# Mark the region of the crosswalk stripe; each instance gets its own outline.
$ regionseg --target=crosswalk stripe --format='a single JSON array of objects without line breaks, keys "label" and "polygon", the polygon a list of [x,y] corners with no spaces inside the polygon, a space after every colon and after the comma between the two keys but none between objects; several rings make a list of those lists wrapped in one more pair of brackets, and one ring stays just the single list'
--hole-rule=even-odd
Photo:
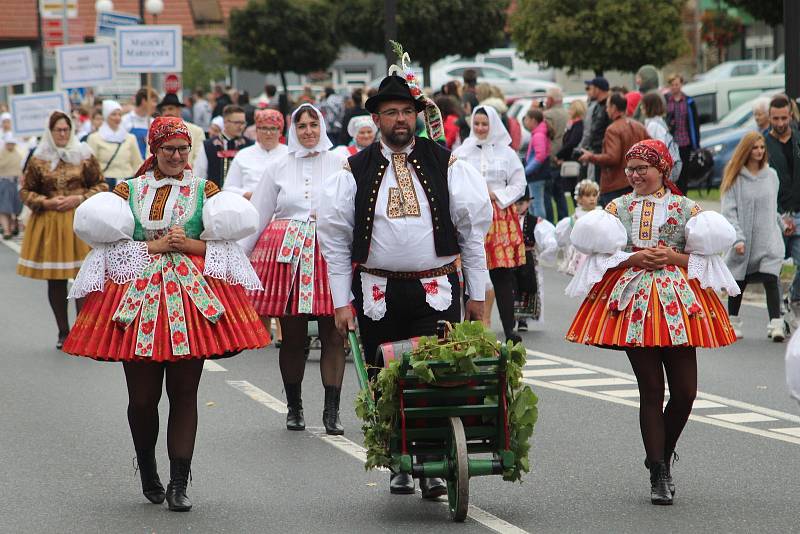
[{"label": "crosswalk stripe", "polygon": [[771,421],[777,420],[776,418],[752,412],[743,412],[741,413],[709,414],[705,416],[717,419],[733,423],[747,423]]},{"label": "crosswalk stripe", "polygon": [[545,366],[560,365],[559,363],[551,360],[543,359],[527,359],[525,365],[526,366]]},{"label": "crosswalk stripe", "polygon": [[785,428],[774,428],[770,429],[770,431],[779,433],[793,436],[800,437],[800,427],[789,427]]},{"label": "crosswalk stripe", "polygon": [[620,389],[618,390],[611,390],[599,391],[599,393],[610,396],[620,398],[635,398],[639,397],[639,389]]},{"label": "crosswalk stripe", "polygon": [[596,374],[596,372],[585,368],[571,367],[573,368],[543,369],[534,369],[536,370],[522,369],[523,376],[527,378],[540,377],[558,376],[579,375]]},{"label": "crosswalk stripe", "polygon": [[608,378],[577,379],[559,380],[553,381],[554,383],[566,386],[575,387],[611,386],[618,385],[627,385],[635,383],[629,380],[613,377]]},{"label": "crosswalk stripe", "polygon": [[704,399],[696,399],[693,404],[693,409],[698,409],[719,408],[723,408],[727,407],[726,405]]}]

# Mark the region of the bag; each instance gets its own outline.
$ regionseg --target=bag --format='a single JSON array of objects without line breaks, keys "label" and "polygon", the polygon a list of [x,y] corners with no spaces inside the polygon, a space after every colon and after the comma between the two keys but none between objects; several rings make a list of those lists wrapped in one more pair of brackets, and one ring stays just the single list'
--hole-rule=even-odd
[{"label": "bag", "polygon": [[683,162],[687,179],[687,189],[693,189],[705,187],[710,188],[714,162],[712,152],[707,149],[699,148],[692,151],[687,161]]},{"label": "bag", "polygon": [[579,162],[573,161],[566,161],[561,164],[560,171],[560,176],[563,178],[577,178],[580,174],[581,166]]}]

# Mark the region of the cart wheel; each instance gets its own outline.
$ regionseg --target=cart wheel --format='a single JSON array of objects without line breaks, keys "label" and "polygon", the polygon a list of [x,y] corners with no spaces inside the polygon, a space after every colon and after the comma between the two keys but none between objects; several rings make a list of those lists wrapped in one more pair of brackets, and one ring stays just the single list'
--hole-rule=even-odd
[{"label": "cart wheel", "polygon": [[451,519],[457,522],[462,522],[466,519],[469,503],[469,460],[464,429],[461,419],[457,417],[450,417],[451,432],[449,453],[450,475],[447,480],[448,502]]}]

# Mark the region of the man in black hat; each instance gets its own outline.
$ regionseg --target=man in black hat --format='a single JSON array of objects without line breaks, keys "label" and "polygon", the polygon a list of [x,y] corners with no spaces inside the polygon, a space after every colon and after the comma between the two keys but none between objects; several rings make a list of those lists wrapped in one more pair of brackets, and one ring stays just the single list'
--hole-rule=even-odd
[{"label": "man in black hat", "polygon": [[[167,93],[161,101],[157,105],[157,109],[160,115],[170,117],[182,118],[181,111],[185,106],[174,93]],[[191,135],[192,148],[189,157],[189,164],[194,166],[196,158],[206,138],[203,129],[196,125],[188,121],[184,121]]]},{"label": "man in black hat", "polygon": [[239,105],[229,104],[224,108],[222,113],[224,124],[222,133],[218,136],[213,137],[204,141],[203,148],[199,153],[193,169],[196,176],[210,180],[222,189],[224,185],[225,178],[235,156],[242,149],[252,145],[255,142],[242,136],[246,126],[245,111]]},{"label": "man in black hat", "polygon": [[[355,326],[350,304],[352,291],[367,365],[381,366],[377,352],[380,344],[423,335],[435,335],[438,320],[461,321],[461,293],[455,258],[460,254],[468,298],[463,317],[468,320],[481,320],[483,314],[484,296],[488,280],[484,246],[484,239],[492,220],[492,209],[485,181],[469,164],[458,160],[434,141],[414,135],[417,116],[425,108],[417,87],[409,88],[405,80],[397,76],[388,76],[365,105],[381,133],[381,140],[348,159],[343,170],[328,178],[323,189],[325,197],[320,203],[317,228],[320,245],[327,262],[337,327],[344,334]],[[390,487],[392,493],[414,493],[414,480],[403,473],[391,476]],[[422,479],[420,485],[424,498],[435,498],[447,492],[441,479]]]}]

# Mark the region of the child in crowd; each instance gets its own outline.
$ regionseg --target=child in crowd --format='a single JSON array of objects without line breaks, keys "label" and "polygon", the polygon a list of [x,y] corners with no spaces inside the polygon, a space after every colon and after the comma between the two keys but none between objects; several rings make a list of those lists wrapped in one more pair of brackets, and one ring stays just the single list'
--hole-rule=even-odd
[{"label": "child in crowd", "polygon": [[584,179],[577,184],[574,191],[574,196],[576,207],[574,214],[559,221],[555,230],[558,247],[563,250],[563,258],[558,267],[559,270],[573,277],[585,255],[576,250],[570,241],[570,234],[577,219],[589,212],[600,208],[597,204],[599,193],[599,185],[594,180]]}]

